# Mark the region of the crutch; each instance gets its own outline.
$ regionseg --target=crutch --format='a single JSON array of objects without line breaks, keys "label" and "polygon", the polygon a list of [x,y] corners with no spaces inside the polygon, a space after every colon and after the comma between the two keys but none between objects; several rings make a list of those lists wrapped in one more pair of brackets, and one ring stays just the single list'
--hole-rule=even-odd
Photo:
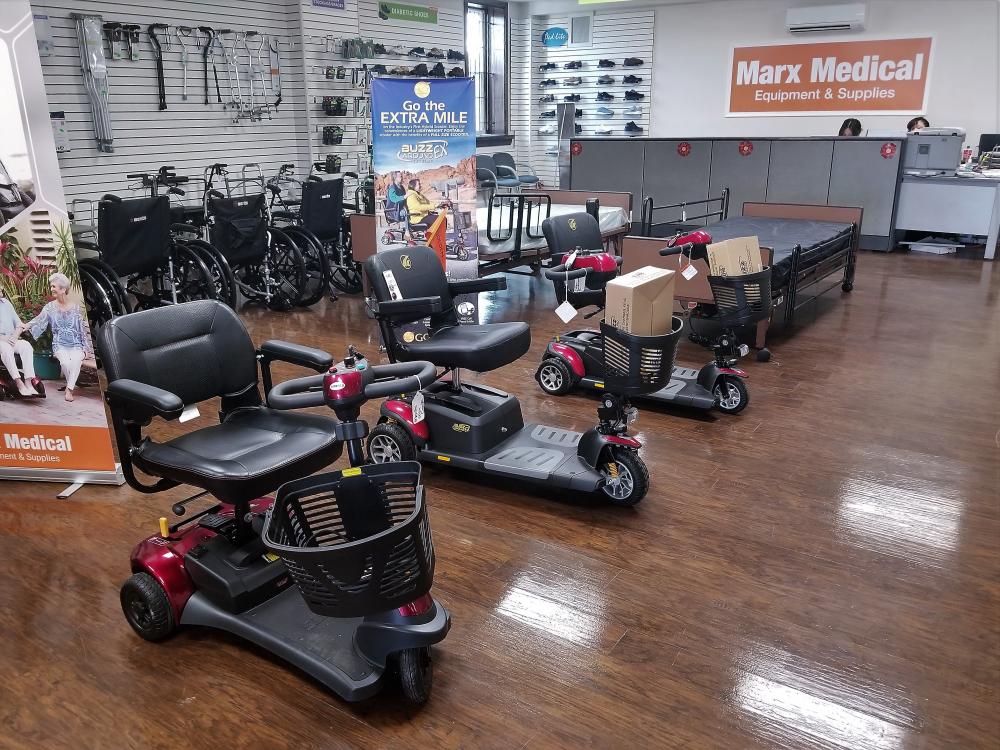
[{"label": "crutch", "polygon": [[[238,67],[236,63],[236,53],[237,33],[230,29],[224,29],[219,32],[221,44],[226,65],[227,77],[229,84],[230,101],[225,105],[242,112],[242,98],[239,86],[239,74]],[[231,46],[227,46],[225,36],[228,34],[233,35]],[[235,74],[236,85],[234,87],[234,72]],[[234,118],[234,122],[239,120],[238,116]]]},{"label": "crutch", "polygon": [[156,67],[159,101],[159,110],[167,110],[165,94],[164,72],[163,63],[163,48],[160,41],[156,35],[157,30],[161,30],[164,34],[163,44],[168,50],[170,49],[169,36],[169,25],[161,23],[157,23],[148,25],[147,32],[153,48]]},{"label": "crutch", "polygon": [[271,110],[269,100],[269,96],[263,72],[263,57],[262,52],[265,42],[265,37],[254,31],[246,33],[248,37],[254,37],[259,38],[258,44],[251,52],[251,84],[255,74],[259,85],[261,106],[259,108],[258,115],[258,119],[262,119],[262,114],[266,111],[270,120],[271,118]]},{"label": "crutch", "polygon": [[[244,32],[240,31],[237,35],[237,40],[242,43],[243,50],[247,53],[247,68],[248,88],[247,105],[245,111],[251,121],[255,120],[254,84],[253,60],[251,50],[249,44],[249,37],[258,33],[254,31]],[[239,66],[239,57],[237,57],[237,73]]]},{"label": "crutch", "polygon": [[91,107],[95,133],[99,152],[114,152],[113,137],[109,108],[109,90],[106,59],[104,53],[102,37],[102,17],[94,15],[73,14],[77,32],[84,81]]},{"label": "crutch", "polygon": [[187,83],[188,63],[189,55],[188,51],[187,40],[191,38],[193,33],[193,28],[186,26],[179,26],[175,28],[175,33],[181,47],[181,63],[183,74],[182,100],[186,101],[188,98]]}]

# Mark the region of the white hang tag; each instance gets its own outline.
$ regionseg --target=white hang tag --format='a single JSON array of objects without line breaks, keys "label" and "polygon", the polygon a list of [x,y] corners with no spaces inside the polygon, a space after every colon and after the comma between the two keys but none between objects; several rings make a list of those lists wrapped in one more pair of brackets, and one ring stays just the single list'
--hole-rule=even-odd
[{"label": "white hang tag", "polygon": [[200,413],[196,405],[191,405],[184,408],[179,418],[179,422],[186,422],[200,417]]},{"label": "white hang tag", "polygon": [[567,258],[564,264],[567,270],[572,270],[573,264],[574,264],[578,254],[575,249]]},{"label": "white hang tag", "polygon": [[578,292],[586,290],[586,275],[576,278],[570,280],[569,285],[569,290],[574,292]]},{"label": "white hang tag", "polygon": [[561,319],[563,323],[567,323],[579,314],[575,307],[567,301],[563,301],[555,310],[556,315]]},{"label": "white hang tag", "polygon": [[698,272],[697,268],[692,265],[694,264],[689,264],[681,271],[681,275],[687,280],[689,280],[696,276]]},{"label": "white hang tag", "polygon": [[399,288],[392,271],[390,269],[382,272],[390,293],[390,299],[394,301],[397,300],[402,299],[402,295]]},{"label": "white hang tag", "polygon": [[425,417],[424,400],[424,396],[422,392],[418,391],[412,398],[411,403],[412,421],[415,423],[419,423],[423,421]]}]

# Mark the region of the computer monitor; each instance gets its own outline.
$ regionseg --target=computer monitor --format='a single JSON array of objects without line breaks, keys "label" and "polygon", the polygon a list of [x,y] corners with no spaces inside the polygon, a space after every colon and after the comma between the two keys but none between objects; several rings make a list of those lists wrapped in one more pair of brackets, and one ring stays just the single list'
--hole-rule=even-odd
[{"label": "computer monitor", "polygon": [[1000,146],[1000,134],[982,134],[979,141],[979,153],[982,154],[991,151]]}]

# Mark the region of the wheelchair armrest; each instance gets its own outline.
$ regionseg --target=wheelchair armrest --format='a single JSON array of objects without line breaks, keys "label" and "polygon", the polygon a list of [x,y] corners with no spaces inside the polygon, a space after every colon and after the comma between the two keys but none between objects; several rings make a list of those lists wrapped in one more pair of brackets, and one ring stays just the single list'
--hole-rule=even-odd
[{"label": "wheelchair armrest", "polygon": [[191,234],[196,235],[200,235],[200,230],[193,225],[184,223],[171,223],[170,227],[171,231]]},{"label": "wheelchair armrest", "polygon": [[180,397],[173,393],[154,386],[129,379],[118,379],[108,384],[106,395],[111,402],[116,400],[147,408],[166,420],[173,420],[179,418],[184,409],[184,405]]},{"label": "wheelchair armrest", "polygon": [[333,356],[325,351],[289,342],[278,340],[267,340],[261,346],[259,352],[268,362],[276,360],[293,364],[312,369],[318,372],[326,372],[333,364]]},{"label": "wheelchair armrest", "polygon": [[473,279],[453,280],[448,282],[448,287],[453,296],[462,294],[504,290],[507,288],[505,276],[491,276],[483,278]]},{"label": "wheelchair armrest", "polygon": [[282,210],[271,210],[271,217],[274,219],[279,219],[297,222],[299,218],[298,214],[290,211]]},{"label": "wheelchair armrest", "polygon": [[372,301],[373,314],[378,317],[385,317],[390,318],[401,317],[424,316],[439,312],[444,308],[440,295],[430,297],[420,297],[380,302]]}]

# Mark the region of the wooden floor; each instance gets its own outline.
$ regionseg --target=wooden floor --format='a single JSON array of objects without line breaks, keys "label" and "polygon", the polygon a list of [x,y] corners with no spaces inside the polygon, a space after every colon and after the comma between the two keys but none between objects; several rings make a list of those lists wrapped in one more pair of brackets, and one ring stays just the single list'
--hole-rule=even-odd
[{"label": "wooden floor", "polygon": [[[346,704],[265,653],[219,633],[189,629],[158,646],[141,641],[124,622],[117,600],[132,544],[151,533],[181,491],[143,497],[127,489],[86,488],[67,501],[55,501],[53,486],[7,483],[0,487],[0,722],[0,748],[344,748],[420,747],[437,748],[997,748],[1000,735],[1000,567],[1000,462],[1000,264],[915,256],[862,254],[854,293],[835,292],[801,315],[805,325],[773,342],[774,359],[768,365],[749,361],[751,404],[742,416],[705,417],[644,407],[636,426],[653,482],[648,498],[632,511],[432,468],[425,471],[438,564],[434,593],[453,612],[453,630],[435,652],[435,687],[428,706],[411,713],[391,691],[360,705]],[[526,417],[584,431],[596,418],[596,401],[582,395],[545,399],[531,376],[549,337],[560,329],[549,284],[511,275],[509,292],[492,295],[486,310],[491,320],[527,320],[532,324],[533,348],[521,361],[481,379],[521,396]],[[277,336],[342,353],[349,341],[375,355],[378,336],[357,298],[293,314],[244,311],[256,341]],[[685,342],[678,362],[700,365],[707,353]]]}]

